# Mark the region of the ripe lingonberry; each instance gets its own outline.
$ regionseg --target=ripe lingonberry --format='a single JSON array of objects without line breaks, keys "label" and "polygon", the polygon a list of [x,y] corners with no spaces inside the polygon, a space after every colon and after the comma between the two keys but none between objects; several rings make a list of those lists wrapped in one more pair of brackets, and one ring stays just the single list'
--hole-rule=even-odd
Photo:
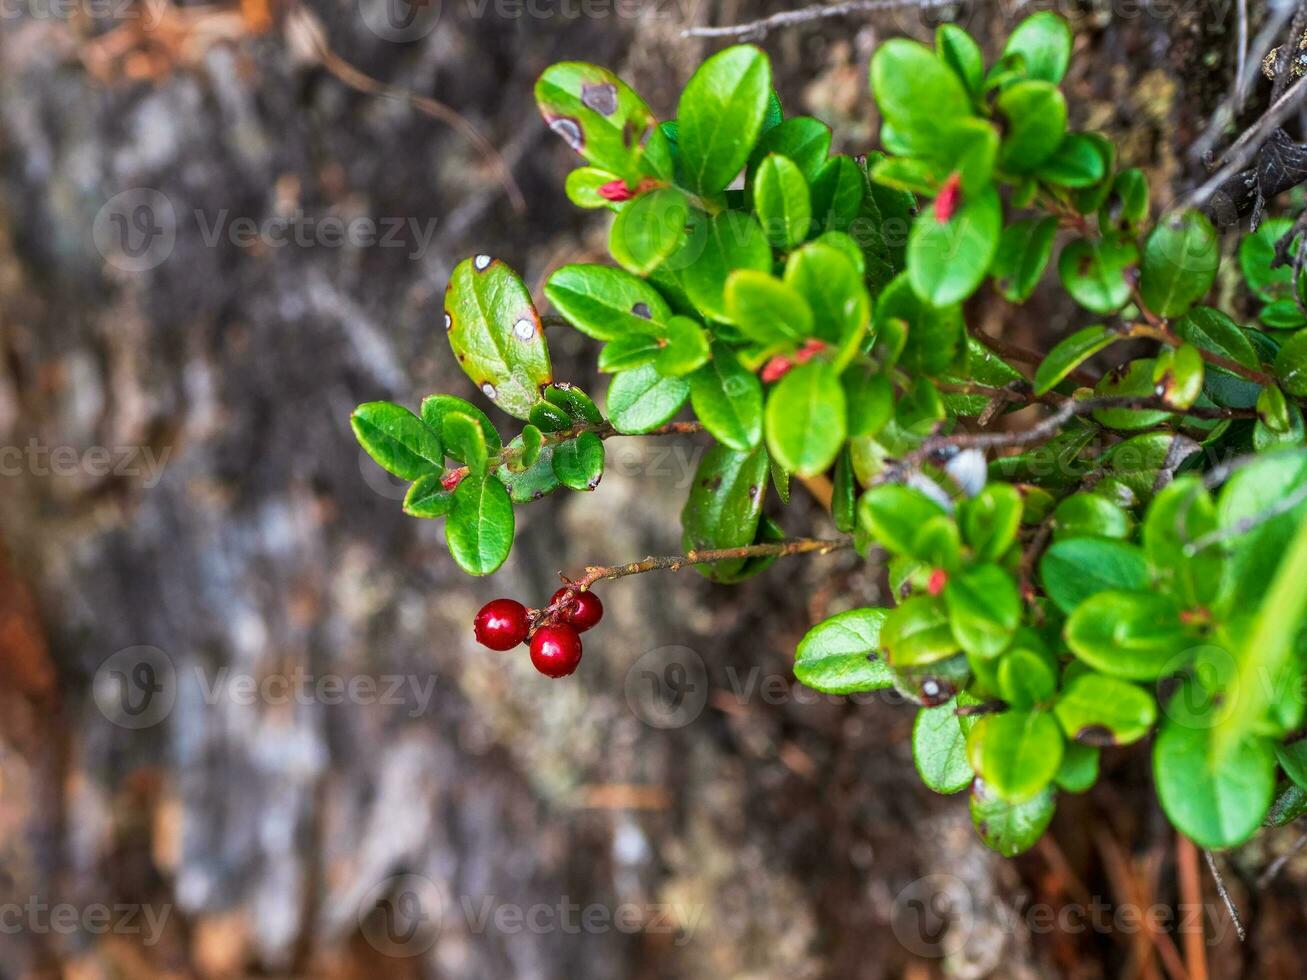
[{"label": "ripe lingonberry", "polygon": [[507,651],[525,641],[529,627],[528,611],[521,603],[511,599],[501,598],[487,603],[478,613],[474,621],[474,630],[477,641],[488,648],[499,651]]},{"label": "ripe lingonberry", "polygon": [[532,664],[541,673],[552,678],[558,678],[572,674],[581,660],[582,652],[582,642],[575,628],[567,624],[541,626],[531,638],[530,653]]},{"label": "ripe lingonberry", "polygon": [[579,632],[584,632],[597,624],[603,616],[603,605],[597,596],[588,591],[577,591],[565,587],[558,590],[551,599],[551,605],[557,604],[571,593],[572,597],[571,602],[563,606],[559,616],[560,621],[570,624]]}]

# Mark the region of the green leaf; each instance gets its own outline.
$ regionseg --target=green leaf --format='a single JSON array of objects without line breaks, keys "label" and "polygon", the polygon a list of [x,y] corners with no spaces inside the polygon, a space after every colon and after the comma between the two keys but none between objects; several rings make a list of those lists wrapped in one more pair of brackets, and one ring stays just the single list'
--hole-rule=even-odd
[{"label": "green leaf", "polygon": [[871,178],[877,184],[910,194],[934,197],[951,172],[949,163],[914,158],[890,157],[875,162],[871,172]]},{"label": "green leaf", "polygon": [[848,434],[850,438],[875,435],[890,419],[893,413],[893,386],[888,376],[882,373],[872,374],[856,363],[842,377],[848,411]]},{"label": "green leaf", "polygon": [[1197,348],[1191,344],[1181,344],[1178,348],[1160,350],[1153,366],[1153,379],[1156,391],[1168,405],[1183,409],[1191,407],[1202,393],[1205,380],[1205,369],[1204,362]]},{"label": "green leaf", "polygon": [[829,363],[815,360],[791,369],[771,391],[766,406],[765,427],[768,449],[784,467],[804,477],[817,475],[830,466],[845,440],[847,411],[843,388]]},{"label": "green leaf", "polygon": [[592,165],[617,175],[635,185],[643,174],[652,174],[669,180],[672,175],[665,142],[651,139],[657,122],[648,107],[618,76],[601,67],[580,62],[561,62],[548,67],[535,84],[535,96],[542,115],[551,129]]},{"label": "green leaf", "polygon": [[1206,606],[1215,600],[1222,583],[1223,560],[1219,549],[1210,548],[1191,556],[1185,549],[1193,541],[1216,530],[1217,520],[1215,504],[1197,475],[1186,475],[1179,477],[1160,491],[1150,504],[1143,526],[1142,540],[1148,560],[1159,587],[1172,595],[1186,607]]},{"label": "green leaf", "polygon": [[771,93],[771,68],[767,56],[755,46],[740,45],[725,49],[703,63],[683,89],[677,113],[681,165],[691,190],[702,195],[713,195],[725,188],[744,166],[760,133]]},{"label": "green leaf", "polygon": [[807,238],[812,223],[811,193],[798,166],[784,156],[772,154],[766,157],[758,169],[753,185],[754,208],[771,245],[783,250],[791,248]]},{"label": "green leaf", "polygon": [[773,153],[786,157],[796,164],[809,182],[814,181],[827,160],[831,143],[831,130],[827,125],[814,118],[806,116],[797,116],[782,121],[779,125],[763,134],[759,140],[751,158],[755,163]]},{"label": "green leaf", "polygon": [[1075,742],[1068,742],[1063,756],[1063,760],[1055,779],[1058,787],[1072,793],[1083,793],[1092,787],[1097,780],[1099,773],[1100,749]]},{"label": "green leaf", "polygon": [[1128,537],[1131,527],[1131,516],[1114,502],[1099,494],[1082,492],[1073,494],[1059,502],[1052,516],[1053,537],[1055,541],[1077,538],[1093,537],[1119,539]]},{"label": "green leaf", "polygon": [[997,565],[977,565],[961,574],[951,576],[943,592],[953,633],[967,655],[983,659],[995,658],[1009,645],[1021,618],[1021,605],[1015,582],[1010,575]]},{"label": "green leaf", "polygon": [[937,793],[952,794],[967,788],[975,775],[966,757],[966,741],[956,713],[957,701],[953,699],[937,707],[920,709],[915,718],[912,734],[913,757],[916,768],[926,786]]},{"label": "green leaf", "polygon": [[1303,788],[1307,788],[1307,740],[1300,739],[1292,743],[1276,745],[1274,749],[1277,759],[1285,773],[1294,784]]},{"label": "green leaf", "polygon": [[1055,84],[1059,83],[1065,75],[1070,58],[1072,43],[1071,31],[1065,20],[1053,13],[1044,11],[1032,15],[1023,20],[1012,32],[1003,50],[1004,55],[1019,54],[1024,60],[1028,77]]},{"label": "green leaf", "polygon": [[1102,315],[1115,313],[1129,301],[1131,289],[1127,274],[1128,269],[1138,261],[1138,251],[1133,242],[1128,240],[1114,241],[1108,238],[1096,243],[1081,239],[1068,243],[1059,257],[1058,271],[1064,286],[1075,301],[1085,308]]},{"label": "green leaf", "polygon": [[908,324],[908,335],[901,359],[903,367],[910,371],[930,375],[936,375],[946,370],[953,360],[964,333],[960,307],[935,308],[921,300],[908,280],[907,274],[902,274],[885,287],[877,300],[874,320],[878,325],[878,331],[883,334],[887,321],[898,318]]},{"label": "green leaf", "polygon": [[1286,548],[1307,514],[1307,507],[1300,503],[1284,512],[1284,500],[1300,499],[1307,476],[1307,460],[1297,453],[1282,453],[1262,457],[1237,470],[1222,489],[1217,502],[1217,527],[1230,536],[1225,543],[1226,580],[1230,585],[1223,592],[1219,606],[1221,612],[1230,615],[1250,616],[1259,608],[1269,583],[1273,580]]},{"label": "green leaf", "polygon": [[523,428],[520,437],[521,448],[520,454],[511,461],[509,465],[510,470],[521,472],[533,466],[538,459],[543,445],[543,436],[541,430],[534,425],[529,424]]},{"label": "green leaf", "polygon": [[1081,537],[1056,540],[1046,551],[1040,563],[1040,574],[1045,592],[1063,612],[1070,614],[1090,596],[1110,590],[1145,590],[1149,585],[1148,564],[1142,550],[1133,544],[1104,538]]},{"label": "green leaf", "polygon": [[1307,329],[1294,334],[1284,343],[1276,357],[1274,364],[1275,375],[1284,391],[1296,397],[1307,397]]},{"label": "green leaf", "polygon": [[1066,131],[1067,109],[1064,97],[1054,84],[1044,81],[1023,81],[1008,87],[999,94],[995,104],[998,111],[1008,121],[998,160],[1002,167],[1015,173],[1028,173],[1034,171],[1058,149]]},{"label": "green leaf", "polygon": [[445,298],[445,321],[450,345],[465,373],[490,400],[511,415],[525,420],[538,400],[540,388],[552,382],[552,368],[539,317],[519,276],[501,262],[484,255],[462,261],[454,270]]},{"label": "green leaf", "polygon": [[480,576],[492,573],[502,565],[510,551],[514,533],[514,515],[512,503],[505,487],[495,476],[480,477],[471,475],[462,480],[454,492],[452,506],[446,524],[446,542],[456,563],[468,574]]},{"label": "green leaf", "polygon": [[611,227],[609,249],[614,258],[628,271],[639,276],[649,275],[680,248],[685,240],[691,205],[682,192],[673,188],[664,188],[640,195],[618,214]]},{"label": "green leaf", "polygon": [[651,364],[614,375],[607,394],[607,410],[610,420],[617,431],[627,434],[640,434],[654,429],[668,421],[678,412],[689,396],[689,384],[683,379],[675,377],[663,377]]},{"label": "green leaf", "polygon": [[1294,221],[1288,218],[1271,218],[1262,222],[1256,231],[1243,237],[1239,250],[1240,267],[1247,285],[1258,298],[1269,302],[1277,299],[1293,299],[1293,264],[1277,265],[1276,245],[1281,238],[1290,231]]},{"label": "green leaf", "polygon": [[1146,176],[1137,167],[1119,171],[1114,179],[1111,191],[1100,211],[1100,226],[1105,230],[1109,227],[1125,230],[1135,230],[1147,220],[1149,213],[1149,188]]},{"label": "green leaf", "polygon": [[862,337],[870,322],[870,301],[861,276],[846,254],[833,246],[819,242],[811,242],[790,253],[783,278],[806,302],[812,314],[812,331],[815,336],[833,344],[855,343]]},{"label": "green leaf", "polygon": [[1181,624],[1179,608],[1171,598],[1153,593],[1110,590],[1096,592],[1074,609],[1065,626],[1065,638],[1072,651],[1087,664],[1103,673],[1129,680],[1154,680],[1182,666],[1180,655],[1193,644]]},{"label": "green leaf", "polygon": [[969,116],[972,112],[970,99],[961,79],[929,49],[914,41],[896,37],[880,45],[871,60],[870,77],[872,91],[884,120],[910,152],[899,155],[939,158],[949,151],[948,123]]},{"label": "green leaf", "polygon": [[663,346],[654,360],[655,367],[661,375],[678,377],[690,374],[707,362],[710,355],[709,340],[700,324],[695,320],[681,316],[674,316],[668,321],[666,335],[663,339]]},{"label": "green leaf", "polygon": [[1258,319],[1266,328],[1276,330],[1299,330],[1307,325],[1307,316],[1299,306],[1296,300],[1287,299],[1272,302],[1263,307],[1258,314]]},{"label": "green leaf", "polygon": [[[682,513],[683,545],[686,551],[743,547],[754,542],[762,509],[768,473],[768,455],[762,447],[743,453],[721,446],[714,446],[706,452],[696,471],[690,493]],[[746,558],[695,566],[701,573],[716,582],[737,581],[746,563]]]},{"label": "green leaf", "polygon": [[991,271],[1000,294],[1011,303],[1023,303],[1032,295],[1045,270],[1051,256],[1054,235],[1057,229],[1057,218],[1047,217],[1015,222],[1004,229],[1000,236]]},{"label": "green leaf", "polygon": [[1067,133],[1052,154],[1038,166],[1037,175],[1040,179],[1069,188],[1081,188],[1092,187],[1105,177],[1106,165],[1095,141],[1089,135],[1077,133]]},{"label": "green leaf", "polygon": [[782,342],[798,343],[812,334],[812,313],[803,297],[792,287],[767,273],[745,269],[732,272],[727,281],[725,298],[730,319],[749,339],[763,347]]},{"label": "green leaf", "polygon": [[862,172],[854,161],[846,156],[837,156],[824,164],[811,182],[811,212],[818,229],[842,231],[849,229],[858,216],[863,202],[865,183]]},{"label": "green leaf", "polygon": [[1035,395],[1042,395],[1053,389],[1082,363],[1122,337],[1118,331],[1104,325],[1096,325],[1081,329],[1060,341],[1049,353],[1036,370],[1034,381]]},{"label": "green leaf", "polygon": [[1019,491],[1009,484],[989,483],[976,496],[961,502],[959,506],[959,521],[963,539],[973,550],[979,561],[997,561],[1016,541],[1022,510],[1022,499]]},{"label": "green leaf", "polygon": [[994,258],[1002,225],[1002,212],[997,192],[992,186],[977,195],[966,195],[962,206],[946,221],[940,222],[934,209],[919,216],[913,225],[908,244],[908,273],[917,296],[937,307],[945,307],[957,303],[970,296],[981,283]]},{"label": "green leaf", "polygon": [[1010,707],[1019,710],[1028,710],[1042,704],[1052,697],[1058,686],[1054,660],[1045,654],[1016,645],[996,661],[999,694]]},{"label": "green leaf", "polygon": [[841,613],[812,627],[798,645],[795,656],[795,675],[802,684],[824,693],[842,695],[878,690],[892,685],[891,675],[879,653],[881,629],[888,613],[886,609],[862,608]]},{"label": "green leaf", "polygon": [[1013,857],[1031,848],[1044,833],[1053,818],[1056,804],[1056,793],[1052,787],[1048,787],[1031,799],[1021,803],[1010,803],[994,792],[980,779],[973,783],[970,805],[971,819],[985,845],[1005,857]]},{"label": "green leaf", "polygon": [[563,442],[555,446],[552,458],[552,465],[559,482],[573,490],[586,491],[595,489],[602,478],[605,457],[603,443],[595,433],[585,432],[574,439]]},{"label": "green leaf", "polygon": [[772,251],[763,230],[751,216],[736,211],[725,211],[710,218],[700,215],[691,218],[695,230],[691,234],[684,255],[677,253],[669,263],[681,269],[680,278],[689,298],[702,313],[714,319],[727,322],[731,320],[725,297],[727,278],[736,270],[745,269],[769,273],[772,266]]},{"label": "green leaf", "polygon": [[963,29],[953,24],[945,23],[936,28],[935,47],[937,57],[954,71],[970,93],[976,95],[982,91],[984,78],[984,60],[982,51],[974,39]]},{"label": "green leaf", "polygon": [[598,360],[598,370],[605,373],[615,373],[630,370],[653,362],[662,349],[660,338],[652,334],[632,333],[610,341],[601,349]]},{"label": "green leaf", "polygon": [[959,651],[959,645],[953,635],[943,603],[936,597],[918,595],[907,599],[890,611],[883,628],[881,638],[885,656],[890,664],[898,668],[911,668],[944,660]]},{"label": "green leaf", "polygon": [[[1233,320],[1217,309],[1199,306],[1189,311],[1175,323],[1174,329],[1177,335],[1200,349],[1215,353],[1250,368],[1260,369],[1260,360],[1252,345]],[[1237,407],[1251,407],[1257,397],[1255,387],[1222,367],[1209,366],[1205,386],[1210,396],[1222,403],[1245,402]],[[1233,386],[1241,389],[1236,393]]]},{"label": "green leaf", "polygon": [[1148,692],[1129,682],[1099,673],[1080,673],[1068,683],[1054,707],[1054,714],[1068,737],[1082,743],[1097,746],[1130,744],[1148,734],[1156,720],[1156,702]]},{"label": "green leaf", "polygon": [[551,404],[562,409],[566,414],[570,423],[597,425],[604,421],[603,416],[594,402],[582,389],[573,384],[560,382],[545,389],[543,393],[545,400]]},{"label": "green leaf", "polygon": [[561,267],[551,275],[545,287],[545,294],[554,307],[578,330],[596,340],[613,341],[634,334],[661,334],[672,312],[665,299],[653,286],[621,269],[591,264],[574,264]]},{"label": "green leaf", "polygon": [[850,451],[846,446],[837,457],[832,484],[831,515],[836,528],[843,533],[852,533],[857,523],[856,512],[857,484],[853,468]]},{"label": "green leaf", "polygon": [[968,762],[992,792],[1011,802],[1025,802],[1035,797],[1051,783],[1059,768],[1065,745],[1062,732],[1049,713],[1038,711],[1008,711],[983,717],[975,726],[967,739]]},{"label": "green leaf", "polygon": [[[1128,398],[1149,399],[1155,395],[1156,384],[1154,380],[1155,364],[1152,359],[1139,359],[1123,365],[1104,375],[1094,387],[1095,396],[1105,398]],[[1171,417],[1167,410],[1149,409],[1136,409],[1115,407],[1095,409],[1092,414],[1093,419],[1107,428],[1125,431],[1149,428],[1162,423]]]},{"label": "green leaf", "polygon": [[1209,220],[1198,211],[1191,210],[1169,216],[1160,221],[1149,237],[1145,246],[1141,268],[1140,293],[1145,306],[1155,314],[1168,317],[1179,316],[1207,294],[1215,279],[1220,257],[1219,239]]},{"label": "green leaf", "polygon": [[360,445],[381,467],[401,479],[414,480],[428,473],[439,473],[444,467],[444,454],[439,435],[409,410],[393,403],[380,401],[359,405],[351,415],[351,426]]},{"label": "green leaf", "polygon": [[1159,802],[1174,826],[1200,846],[1208,848],[1232,847],[1248,839],[1257,830],[1272,801],[1275,787],[1275,757],[1266,739],[1249,740],[1223,756],[1212,751],[1210,730],[1185,725],[1169,720],[1164,722],[1154,747],[1153,764]]},{"label": "green leaf", "polygon": [[445,414],[442,420],[442,440],[452,456],[466,463],[471,474],[480,475],[485,472],[488,462],[488,449],[483,432],[477,420],[470,415],[455,411]]},{"label": "green leaf", "polygon": [[418,478],[408,489],[403,504],[403,512],[413,517],[433,519],[446,516],[453,507],[453,493],[445,489],[438,474],[428,473]]},{"label": "green leaf", "polygon": [[615,209],[622,207],[620,203],[611,201],[600,194],[600,188],[620,179],[616,174],[597,168],[585,166],[577,168],[570,172],[565,182],[565,194],[571,202],[579,207],[590,209],[610,208]]},{"label": "green leaf", "polygon": [[[471,417],[479,423],[488,454],[497,455],[503,448],[501,438],[490,419],[480,409],[463,399],[451,395],[435,394],[423,399],[420,410],[421,420],[433,431],[439,433],[443,428],[444,417],[451,412],[457,412]],[[445,446],[446,453],[461,462],[468,462],[463,456],[457,454],[456,447]]]},{"label": "green leaf", "polygon": [[697,417],[717,440],[730,448],[743,452],[756,448],[762,437],[763,402],[762,386],[757,377],[742,366],[734,351],[719,342],[713,346],[711,360],[688,377],[691,405]]},{"label": "green leaf", "polygon": [[881,545],[894,554],[915,556],[913,549],[918,529],[933,518],[946,514],[939,504],[918,490],[897,484],[881,484],[866,491],[860,500],[858,510],[860,523]]},{"label": "green leaf", "polygon": [[[540,499],[558,489],[561,485],[553,470],[552,461],[555,444],[542,444],[532,461],[520,470],[502,464],[495,474],[507,489],[512,503],[524,504]],[[508,448],[523,453],[527,451],[525,429],[524,434],[511,441]]]}]

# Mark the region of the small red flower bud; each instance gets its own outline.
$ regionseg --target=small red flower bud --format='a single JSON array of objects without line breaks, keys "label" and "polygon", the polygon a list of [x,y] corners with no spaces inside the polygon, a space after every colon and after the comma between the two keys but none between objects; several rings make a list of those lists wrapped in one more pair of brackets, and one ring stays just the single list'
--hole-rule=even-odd
[{"label": "small red flower bud", "polygon": [[937,596],[941,594],[948,582],[948,573],[940,567],[932,570],[927,587],[928,592],[932,596]]},{"label": "small red flower bud", "polygon": [[459,468],[448,472],[443,475],[441,479],[442,486],[446,491],[453,492],[458,486],[468,471],[463,468]]},{"label": "small red flower bud", "polygon": [[778,355],[770,359],[763,368],[761,374],[762,381],[769,383],[777,381],[787,373],[794,365],[792,360]]},{"label": "small red flower bud", "polygon": [[934,202],[935,219],[941,224],[946,223],[952,218],[961,203],[962,194],[960,173],[954,172],[948,178],[940,190]]},{"label": "small red flower bud", "polygon": [[636,196],[630,189],[624,180],[619,178],[601,185],[598,189],[598,194],[606,200],[617,202],[627,201]]}]

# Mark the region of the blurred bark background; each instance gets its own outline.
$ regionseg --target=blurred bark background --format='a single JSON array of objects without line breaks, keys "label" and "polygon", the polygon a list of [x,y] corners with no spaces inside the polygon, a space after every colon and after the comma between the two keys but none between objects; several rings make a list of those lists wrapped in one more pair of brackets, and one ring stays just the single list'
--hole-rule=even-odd
[{"label": "blurred bark background", "polygon": [[[201,6],[107,2],[7,4],[0,23],[0,679],[0,977],[930,977],[1166,977],[1195,964],[1194,933],[1133,926],[1114,911],[1202,902],[1199,945],[1211,976],[1300,976],[1306,945],[1301,861],[1258,890],[1255,877],[1298,833],[1268,834],[1222,861],[1251,933],[1240,946],[1208,878],[1180,890],[1187,858],[1153,802],[1146,747],[1108,754],[1106,785],[1082,799],[1064,795],[1049,842],[1016,862],[992,856],[972,835],[964,799],[932,797],[911,769],[911,709],[892,700],[818,698],[792,686],[791,651],[811,620],[879,599],[880,570],[847,556],[790,561],[735,589],[712,586],[692,572],[644,575],[601,590],[609,613],[569,682],[544,682],[520,654],[492,655],[472,644],[472,613],[497,594],[543,603],[562,569],[679,550],[679,512],[701,445],[692,440],[613,440],[607,474],[594,495],[558,494],[521,511],[510,563],[490,581],[462,577],[443,550],[440,526],[401,515],[402,490],[360,454],[346,421],[355,403],[386,397],[414,406],[430,391],[476,396],[445,349],[438,307],[450,269],[474,251],[504,258],[537,289],[554,266],[602,255],[607,222],[569,206],[561,187],[574,158],[537,118],[533,77],[553,60],[584,59],[615,67],[666,119],[695,64],[724,42],[682,38],[685,26],[749,21],[782,5],[698,0],[321,0],[302,6],[259,0]],[[873,147],[878,123],[865,83],[869,52],[891,33],[927,37],[941,13],[967,23],[993,54],[1019,16],[1054,5],[1073,20],[1078,42],[1067,89],[1077,122],[1116,136],[1126,162],[1148,167],[1163,204],[1203,175],[1187,151],[1232,83],[1240,2],[1003,3],[820,20],[766,36],[784,105],[831,122],[841,152]],[[1084,318],[1043,292],[1020,311],[980,298],[968,313],[973,325],[1041,347]],[[450,105],[495,146],[526,200],[519,213],[495,169],[460,131],[366,80]],[[601,395],[592,344],[573,331],[550,332],[557,374]],[[783,523],[793,533],[830,530],[820,506],[799,489]],[[1082,927],[1050,925],[1035,909],[1085,908]],[[140,715],[122,713],[133,683],[158,695]],[[137,255],[105,246],[116,234],[149,244]],[[340,240],[373,220],[381,241]],[[1257,82],[1245,119],[1264,106],[1268,84]]]}]

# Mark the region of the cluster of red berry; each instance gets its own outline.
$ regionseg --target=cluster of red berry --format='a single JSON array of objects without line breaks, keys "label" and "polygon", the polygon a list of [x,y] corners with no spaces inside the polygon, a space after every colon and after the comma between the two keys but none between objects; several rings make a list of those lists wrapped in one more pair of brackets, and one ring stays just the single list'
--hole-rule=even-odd
[{"label": "cluster of red berry", "polygon": [[503,598],[493,600],[481,608],[474,621],[474,633],[479,643],[493,650],[506,651],[529,639],[532,665],[541,673],[552,678],[567,676],[574,672],[582,657],[582,644],[579,634],[596,625],[603,616],[603,605],[593,593],[565,586],[555,593],[548,607],[541,610],[530,610],[515,600]]}]

